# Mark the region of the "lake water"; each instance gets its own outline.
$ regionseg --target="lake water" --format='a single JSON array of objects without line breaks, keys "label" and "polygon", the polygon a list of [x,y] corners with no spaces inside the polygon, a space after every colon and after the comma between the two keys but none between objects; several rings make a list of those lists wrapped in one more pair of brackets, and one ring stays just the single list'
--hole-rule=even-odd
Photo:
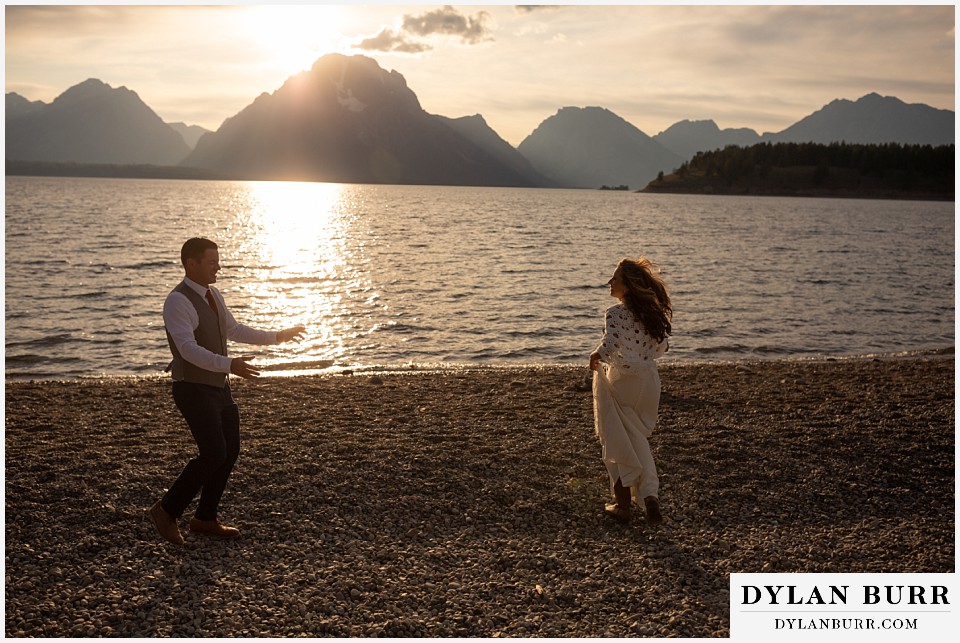
[{"label": "lake water", "polygon": [[178,249],[188,236],[206,236],[219,243],[222,268],[218,284],[237,319],[255,327],[280,328],[302,322],[310,335],[303,343],[271,347],[232,345],[232,354],[252,354],[269,373],[310,372],[329,369],[455,365],[584,364],[601,335],[604,309],[613,303],[605,284],[620,257],[644,254],[660,264],[674,301],[674,334],[667,360],[688,361],[840,356],[952,349],[954,342],[954,203],[662,195],[601,191],[280,183],[7,177],[5,189],[5,341],[7,378],[47,379],[159,374],[170,360],[161,315],[164,298],[182,277]]}]

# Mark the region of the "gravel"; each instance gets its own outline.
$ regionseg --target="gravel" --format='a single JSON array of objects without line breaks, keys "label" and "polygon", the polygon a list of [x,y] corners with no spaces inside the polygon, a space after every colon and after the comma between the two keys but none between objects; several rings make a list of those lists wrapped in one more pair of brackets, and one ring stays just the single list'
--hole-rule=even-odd
[{"label": "gravel", "polygon": [[587,369],[567,367],[481,368],[232,380],[243,423],[243,448],[221,505],[221,520],[241,528],[240,540],[225,542],[186,533],[189,508],[181,523],[187,543],[181,548],[162,542],[145,514],[196,449],[162,379],[5,383],[5,634],[14,637],[117,636],[316,637],[729,637],[729,573],[734,572],[954,572],[954,365],[952,356],[662,365],[661,422],[651,441],[660,472],[664,526],[648,527],[639,506],[626,528],[602,516],[609,491],[593,424]]}]

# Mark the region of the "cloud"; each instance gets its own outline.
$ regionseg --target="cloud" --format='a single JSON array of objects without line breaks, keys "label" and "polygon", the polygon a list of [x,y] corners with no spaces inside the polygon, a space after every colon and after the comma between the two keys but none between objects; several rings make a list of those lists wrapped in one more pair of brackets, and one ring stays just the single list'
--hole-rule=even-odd
[{"label": "cloud", "polygon": [[385,27],[378,35],[364,40],[353,46],[360,50],[385,52],[418,53],[432,50],[433,47],[420,39],[436,35],[459,38],[463,42],[471,45],[493,40],[491,33],[486,24],[490,15],[483,11],[473,16],[465,16],[450,6],[417,15],[404,14],[400,31]]},{"label": "cloud", "polygon": [[156,29],[165,28],[172,22],[189,23],[203,19],[208,16],[227,16],[234,12],[231,7],[221,5],[176,7],[181,11],[171,12],[174,7],[138,5],[128,5],[26,5],[5,7],[6,40],[19,42],[42,37],[51,40],[76,38],[78,34],[85,36],[112,40],[122,36],[125,32],[139,30],[143,23],[152,21]]},{"label": "cloud", "polygon": [[464,43],[473,44],[493,40],[491,33],[486,25],[489,14],[483,10],[474,16],[465,16],[449,5],[440,9],[417,15],[405,15],[403,21],[403,29],[412,34],[424,37],[437,34],[441,35],[459,37]]},{"label": "cloud", "polygon": [[558,10],[564,7],[561,5],[517,5],[513,8],[518,14],[531,13],[544,10]]},{"label": "cloud", "polygon": [[68,33],[72,29],[104,29],[106,24],[122,21],[129,14],[120,7],[88,7],[36,6],[27,5],[5,7],[5,18],[7,26],[7,38],[32,35],[42,32]]},{"label": "cloud", "polygon": [[374,37],[366,39],[354,46],[355,48],[368,51],[396,52],[407,53],[420,53],[425,51],[429,51],[432,47],[424,43],[416,42],[408,39],[404,34],[395,32],[391,29],[387,28],[381,31],[381,33]]}]

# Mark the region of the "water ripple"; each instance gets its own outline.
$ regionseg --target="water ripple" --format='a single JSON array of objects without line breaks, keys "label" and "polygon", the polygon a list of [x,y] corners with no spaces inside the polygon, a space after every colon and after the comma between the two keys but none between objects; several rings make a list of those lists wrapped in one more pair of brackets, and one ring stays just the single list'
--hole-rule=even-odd
[{"label": "water ripple", "polygon": [[[474,188],[8,177],[6,184],[6,368],[8,377],[55,378],[157,373],[170,361],[161,315],[164,297],[180,280],[179,250],[184,230],[197,230],[220,243],[223,270],[217,284],[238,320],[263,328],[305,323],[309,337],[298,346],[233,346],[234,353],[253,354],[265,372],[276,373],[416,364],[582,364],[598,342],[609,297],[606,282],[620,257],[647,254],[661,265],[674,297],[674,336],[666,360],[800,357],[952,349],[954,339],[954,215],[952,203],[618,194],[580,190],[509,190]],[[198,230],[195,213],[204,213]]]}]

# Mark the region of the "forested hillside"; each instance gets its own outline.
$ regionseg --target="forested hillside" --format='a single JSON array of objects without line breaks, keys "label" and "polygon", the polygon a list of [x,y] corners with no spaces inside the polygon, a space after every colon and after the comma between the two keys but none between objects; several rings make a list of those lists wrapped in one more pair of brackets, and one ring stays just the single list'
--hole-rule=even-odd
[{"label": "forested hillside", "polygon": [[733,146],[710,152],[700,152],[669,175],[661,175],[641,191],[707,194],[736,194],[953,200],[954,196],[955,146],[906,145],[896,144],[869,145],[837,143],[828,145],[809,143],[763,143],[747,147]]}]

